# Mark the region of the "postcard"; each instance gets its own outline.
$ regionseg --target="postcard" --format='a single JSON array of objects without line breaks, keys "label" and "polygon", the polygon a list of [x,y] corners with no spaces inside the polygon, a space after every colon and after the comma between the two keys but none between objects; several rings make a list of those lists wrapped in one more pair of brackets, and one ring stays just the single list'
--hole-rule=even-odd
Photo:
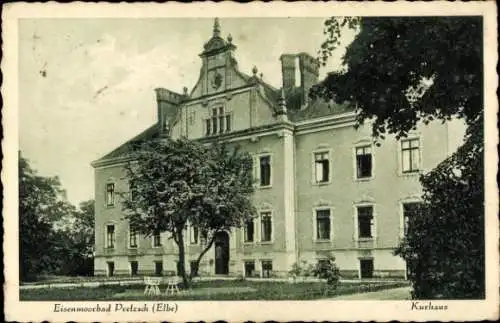
[{"label": "postcard", "polygon": [[11,3],[3,5],[2,22],[2,119],[5,318],[10,321],[229,321],[428,321],[498,319],[499,292],[497,150],[497,27],[495,2],[451,2],[212,3]]}]

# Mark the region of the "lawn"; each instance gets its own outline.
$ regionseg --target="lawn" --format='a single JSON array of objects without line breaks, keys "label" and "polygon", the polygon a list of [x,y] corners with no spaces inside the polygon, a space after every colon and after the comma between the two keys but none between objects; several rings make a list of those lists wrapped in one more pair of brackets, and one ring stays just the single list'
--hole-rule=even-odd
[{"label": "lawn", "polygon": [[[317,282],[292,284],[284,282],[267,282],[214,280],[216,281],[201,281],[194,284],[192,289],[177,295],[164,295],[149,297],[143,295],[144,287],[140,285],[120,286],[104,286],[93,288],[78,287],[74,288],[48,288],[24,290],[20,290],[20,301],[70,301],[103,300],[107,301],[120,300],[236,300],[308,300],[329,298],[340,295],[353,294],[363,292],[374,291],[396,287],[407,286],[408,282],[344,282],[335,290],[325,290],[325,283]],[[161,291],[166,289],[162,286]]]}]

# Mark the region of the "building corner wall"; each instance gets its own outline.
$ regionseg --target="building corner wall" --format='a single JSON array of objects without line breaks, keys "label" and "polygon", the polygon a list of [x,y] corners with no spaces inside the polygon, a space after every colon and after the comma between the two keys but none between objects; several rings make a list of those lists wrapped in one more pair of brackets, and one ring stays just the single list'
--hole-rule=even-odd
[{"label": "building corner wall", "polygon": [[283,161],[284,159],[283,175],[284,181],[283,185],[284,193],[283,205],[285,224],[285,239],[286,261],[286,265],[288,269],[291,269],[292,265],[297,262],[296,234],[295,189],[295,156],[294,145],[295,147],[293,132],[290,130],[283,130]]}]

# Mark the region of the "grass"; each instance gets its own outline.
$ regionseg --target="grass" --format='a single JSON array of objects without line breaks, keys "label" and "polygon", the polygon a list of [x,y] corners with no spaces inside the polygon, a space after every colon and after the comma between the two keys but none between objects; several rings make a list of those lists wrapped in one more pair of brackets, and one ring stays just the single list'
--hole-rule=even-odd
[{"label": "grass", "polygon": [[[343,283],[335,290],[325,290],[325,284],[320,282],[290,284],[285,282],[269,282],[229,281],[201,281],[194,284],[192,289],[208,289],[218,287],[229,287],[225,290],[233,288],[235,292],[227,292],[219,294],[209,293],[184,294],[172,295],[162,295],[154,297],[143,296],[144,287],[140,285],[120,286],[105,286],[94,288],[45,288],[20,291],[20,301],[82,301],[91,300],[96,301],[131,300],[310,300],[335,297],[333,296],[352,294],[405,286],[409,284],[403,281],[394,283],[382,282],[363,282]],[[165,290],[162,285],[161,291]]]},{"label": "grass", "polygon": [[143,276],[132,276],[124,278],[123,276],[106,277],[100,276],[67,276],[45,275],[41,275],[36,278],[36,281],[21,282],[22,285],[36,285],[56,283],[73,283],[94,282],[106,280],[107,281],[139,280],[143,280]]}]

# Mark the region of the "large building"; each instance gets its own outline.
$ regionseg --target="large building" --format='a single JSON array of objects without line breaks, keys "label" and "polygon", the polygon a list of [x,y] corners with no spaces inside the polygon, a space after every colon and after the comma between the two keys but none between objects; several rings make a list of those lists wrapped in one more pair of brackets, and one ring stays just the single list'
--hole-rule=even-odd
[{"label": "large building", "polygon": [[[333,253],[344,277],[406,277],[406,262],[392,254],[406,230],[406,220],[421,197],[420,174],[433,168],[456,149],[451,143],[448,125],[435,123],[420,127],[403,140],[387,137],[379,148],[373,143],[370,125],[355,129],[355,113],[352,105],[308,99],[308,91],[318,80],[319,66],[316,60],[306,53],[282,54],[281,59],[283,87],[279,89],[265,83],[255,67],[249,76],[239,70],[231,37],[221,38],[219,23],[216,19],[211,37],[200,55],[202,65],[198,80],[191,92],[178,93],[162,88],[156,89],[158,121],[138,136],[93,163],[95,170],[95,275],[125,275],[166,274],[176,271],[178,258],[176,244],[164,233],[146,238],[130,230],[128,222],[124,220],[118,192],[130,190],[123,170],[131,142],[168,135],[174,138],[184,137],[205,142],[217,140],[237,143],[254,156],[256,187],[254,201],[259,214],[243,228],[219,234],[214,246],[204,257],[200,265],[201,275],[225,274],[268,277],[286,275],[294,263],[303,261],[316,262]],[[189,228],[186,265],[187,269],[201,250],[197,229]]]}]

